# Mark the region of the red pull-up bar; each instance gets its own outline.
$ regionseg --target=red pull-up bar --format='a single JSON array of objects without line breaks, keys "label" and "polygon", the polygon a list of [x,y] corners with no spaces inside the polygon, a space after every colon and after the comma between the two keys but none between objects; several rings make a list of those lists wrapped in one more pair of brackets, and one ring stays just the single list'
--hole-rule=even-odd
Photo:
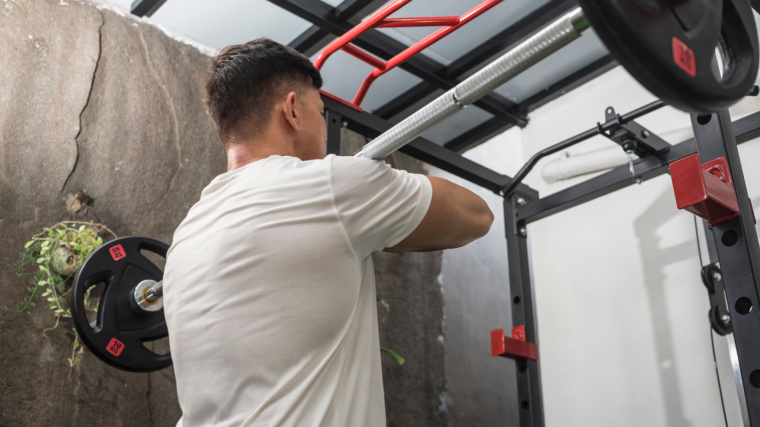
[{"label": "red pull-up bar", "polygon": [[[503,0],[486,0],[464,14],[460,16],[428,17],[410,18],[389,18],[387,17],[411,1],[412,0],[394,0],[379,10],[367,19],[328,45],[318,56],[314,63],[316,69],[321,69],[328,57],[340,49],[375,68],[365,79],[350,105],[358,109],[375,79],[392,69],[447,35],[464,25],[502,1]],[[372,28],[393,27],[419,27],[422,26],[444,26],[388,60],[384,61],[369,53],[350,44],[355,39],[363,33]]]}]

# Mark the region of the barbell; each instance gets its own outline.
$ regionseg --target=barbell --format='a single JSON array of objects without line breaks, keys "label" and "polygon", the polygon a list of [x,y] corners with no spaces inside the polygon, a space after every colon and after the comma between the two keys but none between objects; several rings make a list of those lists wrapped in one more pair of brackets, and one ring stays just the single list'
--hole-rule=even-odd
[{"label": "barbell", "polygon": [[[725,109],[746,95],[755,83],[758,69],[758,37],[749,0],[604,0],[578,0],[581,6],[558,19],[366,145],[356,156],[381,159],[402,147],[429,128],[474,102],[577,38],[591,26],[614,57],[647,89],[670,105],[691,113],[708,113]],[[156,240],[140,237],[125,237],[108,242],[93,252],[78,271],[72,286],[73,320],[83,344],[99,358],[115,367],[130,371],[143,372],[161,369],[171,364],[171,355],[152,352],[144,344],[165,337],[168,333],[162,309],[162,270],[140,252],[146,250],[165,257],[169,246]],[[86,315],[84,300],[88,290],[99,283],[105,284],[95,321],[89,322]]]}]

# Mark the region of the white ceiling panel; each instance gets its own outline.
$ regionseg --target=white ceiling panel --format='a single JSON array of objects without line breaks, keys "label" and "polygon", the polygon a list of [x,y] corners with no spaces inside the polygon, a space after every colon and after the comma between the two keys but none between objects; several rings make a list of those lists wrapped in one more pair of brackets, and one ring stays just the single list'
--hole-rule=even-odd
[{"label": "white ceiling panel", "polygon": [[[373,67],[339,50],[327,59],[321,71],[323,76],[324,83],[323,90],[351,102],[364,80],[372,71]],[[361,107],[371,112],[415,85],[421,81],[421,79],[399,68],[396,68],[377,78],[370,88]]]},{"label": "white ceiling panel", "polygon": [[217,50],[229,45],[243,43],[259,37],[267,37],[286,45],[312,25],[308,22],[265,0],[168,0],[150,19],[173,31]]},{"label": "white ceiling panel", "polygon": [[442,145],[448,142],[466,132],[478,126],[494,116],[474,106],[470,106],[455,114],[455,115],[441,122],[422,134],[422,137],[426,138],[438,144]]}]

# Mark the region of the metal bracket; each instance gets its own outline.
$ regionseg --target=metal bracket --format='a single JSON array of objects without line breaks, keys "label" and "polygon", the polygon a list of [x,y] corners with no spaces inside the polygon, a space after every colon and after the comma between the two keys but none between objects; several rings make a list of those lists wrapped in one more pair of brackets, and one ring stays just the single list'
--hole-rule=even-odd
[{"label": "metal bracket", "polygon": [[499,356],[516,360],[525,359],[538,360],[538,348],[536,344],[525,341],[525,330],[523,325],[512,327],[512,337],[505,336],[503,328],[495,330],[491,332],[491,342],[492,356]]},{"label": "metal bracket", "polygon": [[610,106],[605,111],[606,120],[605,124],[613,123],[612,128],[605,130],[602,124],[598,122],[599,133],[620,145],[627,151],[631,151],[641,158],[666,152],[672,147],[671,145],[636,122],[632,120],[627,122]]},{"label": "metal bracket", "polygon": [[678,209],[686,210],[708,221],[710,226],[724,222],[739,216],[740,210],[730,170],[725,157],[721,157],[701,165],[698,153],[676,161],[670,164],[670,171],[674,192]]}]

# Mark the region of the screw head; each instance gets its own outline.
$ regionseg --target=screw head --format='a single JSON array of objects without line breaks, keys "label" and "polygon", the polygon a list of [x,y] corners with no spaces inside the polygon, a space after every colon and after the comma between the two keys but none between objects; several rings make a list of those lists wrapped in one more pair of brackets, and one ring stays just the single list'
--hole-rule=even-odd
[{"label": "screw head", "polygon": [[520,226],[518,229],[519,234],[523,237],[526,237],[527,235],[527,231],[525,227],[524,226]]},{"label": "screw head", "polygon": [[730,316],[726,314],[725,314],[721,316],[721,320],[724,324],[728,324],[730,321]]},{"label": "screw head", "polygon": [[641,133],[642,137],[646,139],[647,138],[651,135],[649,133],[647,130],[643,130]]},{"label": "screw head", "polygon": [[527,204],[527,201],[522,197],[518,197],[516,200],[516,201],[519,206],[523,206]]},{"label": "screw head", "polygon": [[341,124],[343,128],[347,128],[348,126],[348,122],[347,120],[343,120]]},{"label": "screw head", "polygon": [[721,273],[720,273],[716,271],[716,272],[713,273],[712,278],[714,281],[718,282],[722,280],[722,276]]}]

